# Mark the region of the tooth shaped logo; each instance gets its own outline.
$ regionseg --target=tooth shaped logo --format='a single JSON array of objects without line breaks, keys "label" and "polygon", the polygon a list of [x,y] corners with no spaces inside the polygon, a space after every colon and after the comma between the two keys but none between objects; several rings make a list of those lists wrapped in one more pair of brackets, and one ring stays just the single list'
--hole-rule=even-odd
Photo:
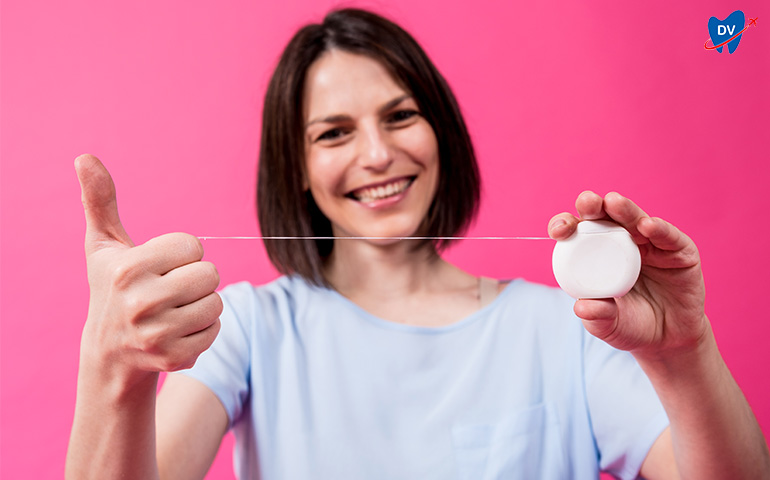
[{"label": "tooth shaped logo", "polygon": [[716,17],[711,17],[708,22],[708,29],[712,43],[718,52],[722,53],[725,42],[728,48],[728,52],[731,54],[735,51],[742,37],[742,33],[745,28],[745,15],[741,10],[737,10],[732,13],[724,20],[720,20]]}]

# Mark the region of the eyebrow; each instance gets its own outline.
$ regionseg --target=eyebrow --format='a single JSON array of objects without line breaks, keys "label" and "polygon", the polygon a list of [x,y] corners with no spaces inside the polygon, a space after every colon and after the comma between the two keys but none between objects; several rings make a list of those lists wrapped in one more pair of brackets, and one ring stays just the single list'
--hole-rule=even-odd
[{"label": "eyebrow", "polygon": [[[306,129],[313,124],[318,123],[334,123],[348,121],[352,118],[348,115],[344,114],[336,114],[325,117],[313,119],[305,125],[305,129]],[[412,95],[407,93],[393,99],[387,102],[377,110],[381,114],[393,108],[408,99],[412,98]]]}]

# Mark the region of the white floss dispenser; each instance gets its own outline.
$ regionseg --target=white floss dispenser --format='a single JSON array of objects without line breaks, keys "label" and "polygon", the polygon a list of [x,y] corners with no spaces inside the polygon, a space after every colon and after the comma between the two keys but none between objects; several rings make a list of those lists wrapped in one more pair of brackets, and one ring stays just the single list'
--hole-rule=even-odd
[{"label": "white floss dispenser", "polygon": [[627,230],[617,224],[607,221],[581,221],[577,226],[576,232],[568,239],[557,242],[553,252],[552,262],[554,275],[561,288],[572,297],[578,299],[591,299],[620,297],[626,294],[636,284],[641,268],[641,258],[638,247]]}]

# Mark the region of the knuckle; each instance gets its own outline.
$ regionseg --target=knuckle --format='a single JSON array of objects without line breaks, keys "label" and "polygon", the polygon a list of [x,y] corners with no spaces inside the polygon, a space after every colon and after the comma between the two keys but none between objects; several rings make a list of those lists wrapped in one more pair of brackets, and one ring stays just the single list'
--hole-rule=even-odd
[{"label": "knuckle", "polygon": [[175,371],[186,370],[192,368],[195,364],[197,360],[197,357],[189,359],[187,361],[180,364],[173,370],[168,370],[171,371]]},{"label": "knuckle", "polygon": [[204,333],[204,336],[202,340],[202,349],[201,353],[211,347],[216,339],[221,328],[221,324],[219,319],[217,318],[212,325],[208,327]]},{"label": "knuckle", "polygon": [[218,280],[219,280],[220,276],[217,268],[216,265],[211,262],[205,262],[205,263],[210,270],[211,274]]},{"label": "knuckle", "polygon": [[219,324],[219,318],[222,313],[224,309],[224,304],[221,297],[218,293],[213,293],[213,309],[215,313],[216,319],[215,323]]},{"label": "knuckle", "polygon": [[203,256],[203,248],[199,239],[192,235],[181,232],[175,232],[162,235],[153,239],[148,242],[157,253],[161,255],[165,255],[170,251],[180,252],[185,257],[195,258],[199,261]]},{"label": "knuckle", "polygon": [[179,240],[180,247],[186,250],[193,257],[199,260],[203,257],[204,253],[202,244],[198,238],[192,235],[184,233],[179,233]]},{"label": "knuckle", "polygon": [[197,360],[198,354],[191,354],[188,352],[175,352],[170,354],[164,358],[162,366],[164,371],[170,372],[182,370],[190,368],[194,365]]},{"label": "knuckle", "polygon": [[160,344],[159,338],[146,332],[135,334],[132,344],[133,349],[147,354],[154,355],[162,352],[162,348]]},{"label": "knuckle", "polygon": [[150,314],[154,307],[153,303],[144,295],[136,293],[132,293],[126,295],[123,301],[124,303],[124,308],[127,313],[132,324],[137,324],[142,319]]},{"label": "knuckle", "polygon": [[166,372],[170,372],[175,371],[179,369],[179,364],[176,360],[166,356],[162,358],[159,362],[159,370]]},{"label": "knuckle", "polygon": [[110,268],[110,273],[111,283],[117,290],[126,290],[135,281],[136,275],[136,269],[134,266],[124,262],[119,262],[111,265]]},{"label": "knuckle", "polygon": [[211,343],[209,343],[209,347],[210,346],[218,335],[221,329],[221,322],[219,318],[217,318],[212,326],[211,331]]},{"label": "knuckle", "polygon": [[220,281],[220,276],[218,271],[216,267],[213,263],[209,262],[202,262],[202,263],[206,277],[213,285],[214,283],[214,288],[219,285]]},{"label": "knuckle", "polygon": [[223,302],[219,294],[213,291],[212,293],[203,298],[201,303],[200,318],[201,324],[211,325],[218,320],[224,308]]},{"label": "knuckle", "polygon": [[212,339],[217,336],[221,328],[221,322],[218,316],[213,318],[214,319],[210,326],[208,327],[208,331],[211,335]]}]

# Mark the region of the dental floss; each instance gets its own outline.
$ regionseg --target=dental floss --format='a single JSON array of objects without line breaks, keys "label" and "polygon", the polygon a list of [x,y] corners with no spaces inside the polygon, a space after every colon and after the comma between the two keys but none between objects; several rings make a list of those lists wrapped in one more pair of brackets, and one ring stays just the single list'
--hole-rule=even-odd
[{"label": "dental floss", "polygon": [[375,239],[380,240],[384,239],[413,240],[552,240],[548,237],[515,237],[493,236],[461,237],[463,236],[414,236],[404,237],[382,236],[289,236],[225,236],[221,237],[215,236],[200,236],[199,240],[219,240],[223,239],[236,240],[294,240],[298,239],[311,240],[340,240],[344,239],[351,240]]},{"label": "dental floss", "polygon": [[[630,234],[621,226],[609,221],[581,221],[573,235],[565,240],[557,241],[553,251],[552,262],[553,272],[558,284],[567,294],[577,299],[616,298],[625,295],[635,284],[641,270],[641,259],[639,251]],[[389,239],[400,240],[552,240],[548,237],[522,236],[511,237],[503,236],[419,236],[401,237],[379,236],[248,236],[200,236],[200,240],[381,240]]]}]

